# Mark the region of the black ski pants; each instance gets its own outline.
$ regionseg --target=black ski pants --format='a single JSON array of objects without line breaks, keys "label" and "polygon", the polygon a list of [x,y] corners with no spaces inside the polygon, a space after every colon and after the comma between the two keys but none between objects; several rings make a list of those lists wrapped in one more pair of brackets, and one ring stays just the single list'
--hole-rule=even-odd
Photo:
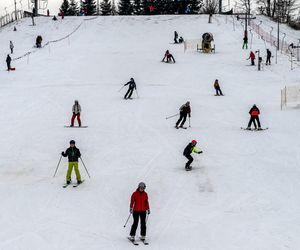
[{"label": "black ski pants", "polygon": [[[261,128],[261,123],[260,125],[259,117],[257,116],[251,116],[250,120],[248,124],[248,127],[251,127],[252,123],[253,123],[256,130],[258,124],[258,128]],[[257,121],[257,126],[256,124]]]},{"label": "black ski pants", "polygon": [[124,97],[124,99],[131,98],[134,88],[129,88]]},{"label": "black ski pants", "polygon": [[268,56],[267,55],[266,65],[270,64],[268,65],[272,64],[271,63],[270,59],[272,58]]},{"label": "black ski pants", "polygon": [[141,228],[140,235],[142,236],[146,236],[146,211],[140,211],[142,212],[134,211],[133,212],[133,220],[134,220],[131,228],[130,235],[131,236],[135,236],[136,234],[137,226],[138,228],[139,219],[140,217],[141,223]]},{"label": "black ski pants", "polygon": [[253,59],[251,59],[251,64],[252,66],[255,65],[255,60]]},{"label": "black ski pants", "polygon": [[216,95],[223,95],[221,89],[220,88],[216,88]]},{"label": "black ski pants", "polygon": [[190,166],[193,161],[193,157],[189,154],[184,154],[184,155],[188,160],[188,161],[185,166],[186,168],[190,167]]},{"label": "black ski pants", "polygon": [[180,116],[177,122],[176,121],[176,126],[177,128],[180,122],[181,122],[180,126],[183,126],[185,122],[187,117],[187,113],[181,112],[180,111]]},{"label": "black ski pants", "polygon": [[11,68],[11,62],[7,62],[7,69],[10,70]]}]

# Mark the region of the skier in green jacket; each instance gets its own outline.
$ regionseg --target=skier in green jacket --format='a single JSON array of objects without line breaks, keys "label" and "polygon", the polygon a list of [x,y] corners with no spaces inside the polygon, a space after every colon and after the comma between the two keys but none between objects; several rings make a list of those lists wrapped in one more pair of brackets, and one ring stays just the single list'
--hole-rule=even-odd
[{"label": "skier in green jacket", "polygon": [[71,178],[73,167],[74,167],[75,172],[78,185],[79,184],[83,181],[81,181],[81,176],[78,167],[78,158],[82,157],[81,156],[80,150],[75,146],[75,142],[76,141],[72,140],[70,142],[70,147],[64,152],[62,152],[62,156],[67,157],[68,157],[68,169],[66,177],[66,183],[67,185],[71,183]]}]

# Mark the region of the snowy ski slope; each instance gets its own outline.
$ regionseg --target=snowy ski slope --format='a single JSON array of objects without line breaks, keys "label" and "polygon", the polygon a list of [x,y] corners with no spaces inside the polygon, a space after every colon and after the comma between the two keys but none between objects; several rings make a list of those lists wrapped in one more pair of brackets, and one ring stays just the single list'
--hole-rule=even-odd
[{"label": "snowy ski slope", "polygon": [[[242,26],[238,24],[234,32],[230,22],[226,22],[224,17],[218,17],[209,25],[207,16],[146,16],[142,17],[100,17],[86,22],[83,18],[67,17],[56,22],[46,18],[36,18],[37,26],[31,26],[31,19],[25,19],[18,23],[16,33],[9,26],[0,32],[0,54],[2,69],[0,73],[0,123],[1,129],[0,160],[0,226],[0,250],[70,250],[129,249],[136,248],[127,239],[132,220],[124,230],[123,226],[129,213],[129,198],[140,181],[146,181],[151,210],[148,222],[148,238],[151,245],[138,247],[150,249],[267,250],[299,249],[300,217],[299,125],[300,121],[299,108],[289,108],[280,112],[280,88],[299,83],[299,69],[290,71],[287,56],[280,56],[278,63],[259,71],[246,60],[250,51],[242,50]],[[80,168],[85,181],[80,187],[63,189],[67,160],[62,161],[56,178],[52,178],[61,152],[66,149],[71,138],[75,140],[82,153],[82,157],[92,177],[88,178],[81,163]],[[182,45],[172,45],[174,29],[186,39],[200,38],[204,32],[214,33],[217,54],[202,54],[191,50],[184,53]],[[176,114],[180,105],[189,100],[192,108],[191,129],[174,130],[175,118],[166,121],[165,116]],[[246,126],[249,118],[248,111],[254,103],[260,108],[262,126],[270,129],[259,133],[240,130],[240,126]],[[196,155],[191,173],[184,171],[185,159],[182,154],[184,148],[191,139],[196,139],[204,154]],[[90,126],[86,129],[63,128],[70,123],[72,104],[77,98],[82,106],[82,124]],[[14,72],[6,72],[5,58],[9,49],[9,39],[15,43],[14,59],[32,51],[33,53],[11,63],[18,69]],[[80,28],[71,37],[36,51],[33,45],[37,35],[42,35],[44,43],[67,36],[81,24]],[[125,89],[117,91],[133,76],[137,84],[139,99],[134,92],[133,100],[124,100]],[[160,63],[167,48],[175,56],[176,64]],[[218,78],[225,97],[214,97],[213,82]],[[264,43],[254,35],[253,50],[259,49],[265,53]]]}]

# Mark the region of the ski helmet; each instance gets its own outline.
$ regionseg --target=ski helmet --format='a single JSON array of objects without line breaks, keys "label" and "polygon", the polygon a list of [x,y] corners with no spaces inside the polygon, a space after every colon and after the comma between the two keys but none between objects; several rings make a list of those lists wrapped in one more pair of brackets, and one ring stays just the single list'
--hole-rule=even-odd
[{"label": "ski helmet", "polygon": [[75,144],[75,142],[76,141],[72,140],[71,139],[70,144]]},{"label": "ski helmet", "polygon": [[192,140],[193,145],[194,144],[197,144],[197,141],[196,140]]},{"label": "ski helmet", "polygon": [[142,188],[145,189],[146,188],[146,184],[143,182],[141,182],[138,184],[138,188]]}]

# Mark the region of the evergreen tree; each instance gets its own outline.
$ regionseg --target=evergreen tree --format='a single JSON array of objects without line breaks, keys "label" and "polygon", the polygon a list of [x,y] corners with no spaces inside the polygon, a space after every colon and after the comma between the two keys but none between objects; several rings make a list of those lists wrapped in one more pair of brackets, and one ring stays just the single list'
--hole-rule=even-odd
[{"label": "evergreen tree", "polygon": [[65,14],[66,16],[70,13],[69,12],[70,5],[68,0],[63,0],[63,4],[62,2],[60,9],[60,12],[64,12],[64,16]]},{"label": "evergreen tree", "polygon": [[74,0],[70,0],[70,4],[69,13],[70,16],[77,16],[79,12],[79,9],[76,1]]},{"label": "evergreen tree", "polygon": [[118,7],[119,9],[119,15],[131,15],[133,11],[133,7],[130,0],[120,0],[119,3]]},{"label": "evergreen tree", "polygon": [[100,5],[101,14],[104,15],[111,15],[112,11],[112,6],[110,0],[103,0]]},{"label": "evergreen tree", "polygon": [[143,10],[142,1],[140,0],[134,0],[133,5],[133,12],[135,15],[139,15],[143,14]]},{"label": "evergreen tree", "polygon": [[190,6],[191,13],[189,14],[198,14],[203,5],[204,5],[203,0],[192,0],[188,1],[190,2],[189,6]]},{"label": "evergreen tree", "polygon": [[86,16],[87,14],[87,16],[94,15],[96,13],[97,7],[95,1],[96,0],[82,0],[82,5],[81,7],[84,11]]},{"label": "evergreen tree", "polygon": [[112,15],[116,15],[117,13],[117,9],[115,4],[115,0],[112,0],[112,9],[111,13]]}]

